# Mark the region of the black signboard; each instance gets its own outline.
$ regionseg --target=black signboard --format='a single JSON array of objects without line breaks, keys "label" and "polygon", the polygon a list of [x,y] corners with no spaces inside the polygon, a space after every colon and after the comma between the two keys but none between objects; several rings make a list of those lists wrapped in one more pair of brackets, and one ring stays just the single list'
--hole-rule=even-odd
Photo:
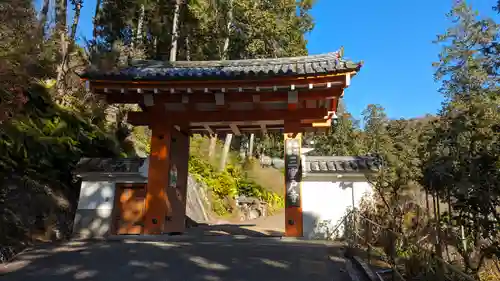
[{"label": "black signboard", "polygon": [[301,189],[302,171],[300,149],[300,140],[296,139],[286,139],[285,142],[285,173],[286,196],[285,201],[286,207],[301,207],[301,197],[300,199],[301,192],[300,187]]}]

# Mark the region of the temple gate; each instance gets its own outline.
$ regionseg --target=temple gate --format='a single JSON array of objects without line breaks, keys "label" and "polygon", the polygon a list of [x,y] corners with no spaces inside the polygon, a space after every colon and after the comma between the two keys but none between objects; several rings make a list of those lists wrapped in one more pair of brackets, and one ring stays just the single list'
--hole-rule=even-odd
[{"label": "temple gate", "polygon": [[146,192],[143,234],[182,233],[185,229],[185,219],[189,148],[189,135],[194,134],[215,134],[232,133],[236,135],[259,132],[278,131],[283,132],[285,140],[285,214],[286,236],[298,237],[303,236],[301,200],[301,171],[300,150],[302,133],[311,130],[328,130],[332,125],[339,99],[343,97],[344,89],[350,85],[351,79],[361,69],[361,64],[342,59],[343,51],[324,54],[299,57],[219,61],[180,61],[174,62],[152,61],[135,61],[128,67],[112,71],[104,71],[91,67],[81,75],[92,92],[103,95],[110,104],[139,104],[142,112],[128,112],[128,122],[137,126],[148,126],[152,129],[151,149]]}]

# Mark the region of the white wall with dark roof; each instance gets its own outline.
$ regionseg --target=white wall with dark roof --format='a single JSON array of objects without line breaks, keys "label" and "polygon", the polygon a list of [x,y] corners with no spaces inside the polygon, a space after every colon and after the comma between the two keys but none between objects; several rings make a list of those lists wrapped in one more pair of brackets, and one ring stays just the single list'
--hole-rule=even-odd
[{"label": "white wall with dark roof", "polygon": [[354,207],[359,207],[361,200],[366,197],[369,198],[373,193],[372,187],[367,181],[362,178],[353,178],[343,180],[332,178],[328,181],[303,181],[302,186],[303,231],[304,238],[311,239],[332,239],[339,238],[343,233],[343,227],[339,228],[337,233],[333,233],[334,228],[340,223],[348,211],[352,208],[354,202]]},{"label": "white wall with dark roof", "polygon": [[[81,161],[81,165],[87,165],[79,170],[77,174],[82,178],[79,200],[74,222],[73,235],[76,238],[80,238],[103,237],[108,235],[111,228],[112,220],[112,214],[114,206],[114,199],[117,183],[143,183],[147,184],[148,178],[149,158],[145,159],[140,159],[103,159],[85,159],[85,161]],[[186,204],[186,214],[193,221],[200,223],[207,223],[211,221],[211,207],[209,199],[208,188],[201,183],[197,182],[193,177],[188,176],[188,180]],[[130,171],[126,172],[114,172],[111,162],[120,164],[115,166],[124,166],[120,163],[132,163]],[[89,166],[87,162],[94,162]],[[101,163],[107,163],[110,165],[102,165]]]}]

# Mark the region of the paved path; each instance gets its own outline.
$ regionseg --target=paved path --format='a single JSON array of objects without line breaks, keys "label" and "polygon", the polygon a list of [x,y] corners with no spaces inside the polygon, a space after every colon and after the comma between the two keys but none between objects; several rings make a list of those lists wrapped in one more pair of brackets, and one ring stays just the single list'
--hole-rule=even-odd
[{"label": "paved path", "polygon": [[187,230],[188,234],[192,234],[200,236],[227,235],[243,235],[251,237],[265,237],[269,236],[274,237],[280,237],[284,236],[284,214],[279,213],[273,216],[260,218],[253,220],[238,222],[223,221],[219,219],[215,224],[207,225],[203,225]]},{"label": "paved path", "polygon": [[66,281],[76,280],[121,281],[133,280],[164,281],[262,281],[266,280],[279,281],[348,281],[348,274],[344,271],[345,263],[339,258],[338,247],[334,245],[328,247],[320,243],[286,242],[271,238],[255,238],[239,241],[224,239],[220,237],[206,237],[201,240],[169,242],[133,241],[70,242],[60,246],[44,246],[24,253],[4,268],[0,265],[0,281]]},{"label": "paved path", "polygon": [[251,221],[248,221],[248,223],[254,223],[258,228],[279,231],[284,232],[285,226],[285,213],[284,211],[280,211],[278,212],[272,216],[266,217],[261,217]]},{"label": "paved path", "polygon": [[134,281],[138,280],[157,281],[272,281],[350,281],[346,269],[346,264],[338,244],[325,244],[321,242],[309,242],[277,238],[283,236],[284,226],[284,212],[273,216],[240,223],[225,223],[213,225],[203,225],[189,229],[184,236],[161,236],[123,239],[123,235],[116,241],[82,242],[71,242],[58,246],[41,246],[19,255],[17,259],[4,267],[0,266],[0,281],[71,281],[75,280],[94,281]]},{"label": "paved path", "polygon": [[[241,230],[236,234],[240,234],[252,236],[263,236],[258,233],[268,236],[283,236],[285,231],[285,215],[284,211],[280,211],[275,214],[271,216],[267,217],[261,217],[253,220],[245,221],[235,221],[219,220],[209,228],[216,229],[220,228],[221,232],[231,233],[231,229],[235,229],[237,227]],[[247,229],[247,233],[243,232]]]}]

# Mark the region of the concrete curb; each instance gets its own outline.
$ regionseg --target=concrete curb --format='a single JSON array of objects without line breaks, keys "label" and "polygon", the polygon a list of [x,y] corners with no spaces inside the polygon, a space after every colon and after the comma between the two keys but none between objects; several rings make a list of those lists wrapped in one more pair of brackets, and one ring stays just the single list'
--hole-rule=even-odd
[{"label": "concrete curb", "polygon": [[356,268],[351,260],[352,257],[349,256],[348,248],[344,246],[338,254],[341,260],[344,262],[345,266],[345,272],[346,272],[348,276],[350,281],[364,281],[365,278],[362,277],[364,277],[360,271],[360,270]]},{"label": "concrete curb", "polygon": [[68,242],[83,243],[90,243],[94,242],[107,243],[139,243],[143,242],[160,243],[190,243],[194,242],[199,243],[228,243],[232,242],[237,243],[254,243],[262,245],[271,245],[286,244],[292,246],[304,246],[306,245],[314,247],[329,247],[337,244],[334,243],[329,243],[329,241],[309,240],[305,240],[302,238],[274,236],[264,237],[260,237],[241,235],[191,235],[188,234],[184,235],[120,235],[104,237],[84,238],[74,238]]},{"label": "concrete curb", "polygon": [[363,260],[358,256],[353,256],[352,261],[353,259],[354,264],[358,266],[364,275],[371,281],[380,281],[379,277],[377,276],[364,260]]},{"label": "concrete curb", "polygon": [[278,241],[283,240],[282,237],[253,237],[242,235],[202,235],[204,236],[196,235],[142,235],[136,236],[119,235],[115,236],[110,236],[103,240],[108,241],[158,241],[173,242],[206,241],[222,241],[255,240],[269,240]]},{"label": "concrete curb", "polygon": [[82,242],[87,242],[126,241],[140,241],[163,242],[161,241],[170,242],[184,242],[195,241],[199,242],[224,241],[263,241],[290,242],[329,245],[323,241],[304,240],[304,239],[292,237],[272,236],[261,236],[233,235],[191,235],[187,234],[185,235],[115,235],[104,237],[75,237],[69,241]]},{"label": "concrete curb", "polygon": [[352,260],[346,259],[345,264],[346,262],[346,266],[347,272],[349,276],[351,281],[362,281],[362,279],[360,275],[359,274],[358,270],[356,270],[351,261]]}]

